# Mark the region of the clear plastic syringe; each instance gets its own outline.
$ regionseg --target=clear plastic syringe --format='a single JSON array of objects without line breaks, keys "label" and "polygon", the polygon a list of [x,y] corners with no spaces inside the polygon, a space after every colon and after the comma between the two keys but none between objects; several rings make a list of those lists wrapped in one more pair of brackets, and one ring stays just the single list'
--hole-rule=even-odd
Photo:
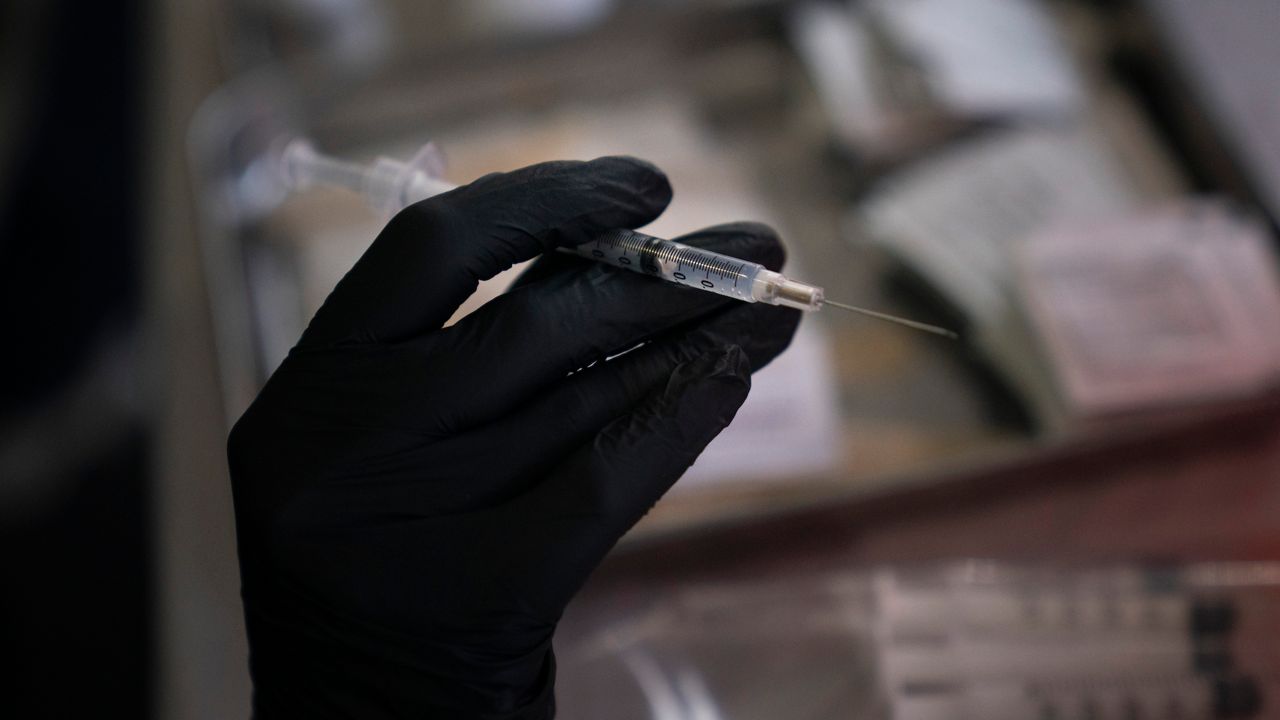
[{"label": "clear plastic syringe", "polygon": [[[944,328],[825,299],[823,288],[790,279],[759,264],[630,230],[612,230],[576,247],[565,247],[562,251],[698,289],[749,302],[760,302],[812,312],[827,305],[953,339],[958,335]],[[344,187],[364,194],[369,204],[391,214],[412,203],[455,187],[438,177],[439,155],[433,144],[426,145],[407,163],[383,157],[369,167],[320,155],[307,141],[296,139],[283,145],[279,162],[281,180],[289,190],[300,190],[315,184]]]},{"label": "clear plastic syringe", "polygon": [[828,305],[955,339],[955,332],[935,326],[827,300],[821,287],[790,279],[759,264],[630,230],[620,229],[610,231],[576,247],[562,249],[575,254],[622,268],[662,278],[675,283],[749,302],[760,302],[811,311]]}]

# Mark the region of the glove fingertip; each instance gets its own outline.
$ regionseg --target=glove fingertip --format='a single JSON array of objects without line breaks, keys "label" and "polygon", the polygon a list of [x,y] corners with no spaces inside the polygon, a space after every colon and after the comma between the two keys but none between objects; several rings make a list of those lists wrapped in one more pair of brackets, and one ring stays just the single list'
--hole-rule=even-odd
[{"label": "glove fingertip", "polygon": [[663,405],[674,411],[678,426],[690,449],[695,455],[717,434],[729,424],[749,393],[751,382],[751,363],[746,353],[736,344],[703,353],[698,358],[677,367],[666,389]]},{"label": "glove fingertip", "polygon": [[638,194],[660,211],[670,203],[673,195],[672,187],[666,174],[652,162],[629,155],[616,155],[597,158],[590,163],[603,173],[621,180]]},{"label": "glove fingertip", "polygon": [[764,223],[753,221],[741,221],[724,227],[749,238],[752,247],[752,251],[755,261],[760,263],[770,270],[778,271],[785,265],[787,255],[785,247],[778,232],[772,227]]},{"label": "glove fingertip", "polygon": [[755,313],[756,325],[749,344],[748,355],[751,361],[753,371],[757,371],[768,365],[790,345],[804,315],[800,310],[778,306],[761,306]]}]

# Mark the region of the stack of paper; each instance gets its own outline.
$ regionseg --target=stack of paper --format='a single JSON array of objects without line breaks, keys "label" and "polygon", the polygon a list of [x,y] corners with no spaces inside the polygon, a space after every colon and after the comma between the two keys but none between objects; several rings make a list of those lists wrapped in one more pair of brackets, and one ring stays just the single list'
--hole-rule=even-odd
[{"label": "stack of paper", "polygon": [[1072,415],[1091,416],[1252,391],[1280,376],[1280,288],[1266,230],[1261,224],[1235,214],[1220,202],[1192,201],[1096,224],[1066,226],[1037,236],[1022,249],[1019,278],[1035,327],[1048,348],[1055,376]]}]

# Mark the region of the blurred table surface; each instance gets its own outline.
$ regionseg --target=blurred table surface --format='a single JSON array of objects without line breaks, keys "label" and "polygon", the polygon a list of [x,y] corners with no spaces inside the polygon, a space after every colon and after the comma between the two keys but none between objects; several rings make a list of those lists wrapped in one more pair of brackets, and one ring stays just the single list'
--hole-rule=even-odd
[{"label": "blurred table surface", "polygon": [[1280,391],[1224,404],[1119,434],[1102,432],[1036,453],[1019,455],[1001,463],[954,473],[950,477],[876,499],[855,498],[757,519],[643,539],[619,548],[594,578],[586,595],[641,583],[661,587],[692,580],[747,579],[893,563],[918,563],[967,558],[1074,564],[1149,561],[1273,560],[1280,556]]}]

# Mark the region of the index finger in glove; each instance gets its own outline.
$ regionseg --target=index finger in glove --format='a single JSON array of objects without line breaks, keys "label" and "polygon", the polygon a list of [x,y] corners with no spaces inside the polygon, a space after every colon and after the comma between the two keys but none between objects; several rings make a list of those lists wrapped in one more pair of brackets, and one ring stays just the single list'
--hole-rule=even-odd
[{"label": "index finger in glove", "polygon": [[299,346],[321,346],[348,343],[392,342],[440,327],[484,279],[558,245],[578,244],[607,229],[638,227],[656,218],[670,201],[671,189],[666,177],[650,164],[628,157],[606,157],[587,162],[548,162],[508,173],[488,175],[470,184],[414,204],[395,216],[326,300],[300,340]]}]

